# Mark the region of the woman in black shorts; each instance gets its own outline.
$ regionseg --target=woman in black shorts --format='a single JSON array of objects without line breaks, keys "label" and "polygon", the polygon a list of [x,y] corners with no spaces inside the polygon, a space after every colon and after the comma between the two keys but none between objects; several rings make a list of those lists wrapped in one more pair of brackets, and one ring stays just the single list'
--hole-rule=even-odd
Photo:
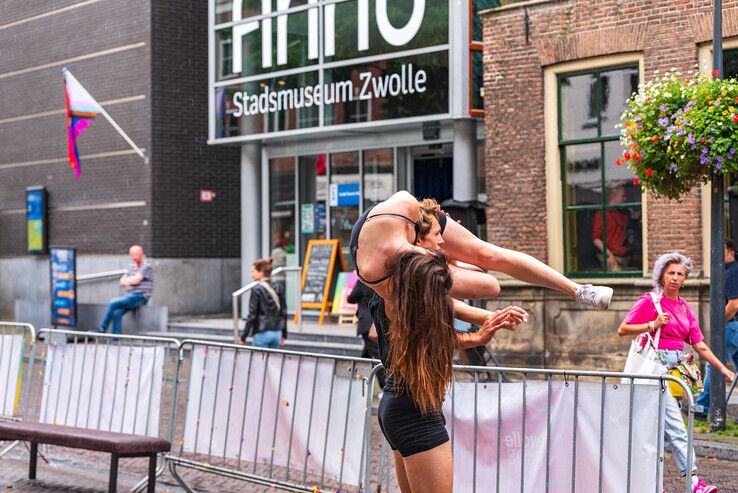
[{"label": "woman in black shorts", "polygon": [[383,299],[375,295],[369,307],[377,329],[380,358],[387,371],[387,378],[379,408],[378,418],[382,432],[393,450],[398,482],[403,493],[450,493],[453,488],[453,466],[450,443],[441,409],[446,390],[453,373],[453,355],[455,350],[486,344],[498,329],[514,330],[528,315],[519,307],[508,307],[491,314],[478,333],[456,333],[453,328],[453,304],[449,295],[453,282],[444,254],[440,250],[431,255],[411,251],[394,254],[387,262],[389,290],[393,300],[388,318]]}]

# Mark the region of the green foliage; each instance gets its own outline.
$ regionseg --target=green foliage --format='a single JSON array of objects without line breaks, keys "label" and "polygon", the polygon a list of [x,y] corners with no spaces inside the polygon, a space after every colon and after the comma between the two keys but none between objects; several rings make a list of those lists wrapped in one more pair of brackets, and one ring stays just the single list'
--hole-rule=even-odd
[{"label": "green foliage", "polygon": [[[694,425],[694,431],[697,433],[701,433],[706,434],[711,433],[717,435],[727,436],[732,437],[738,437],[738,424],[733,423],[729,421],[726,421],[726,429],[719,431],[711,432],[709,423],[703,421],[699,421],[695,420]],[[686,426],[686,419],[685,424]]]},{"label": "green foliage", "polygon": [[615,164],[625,165],[635,174],[634,183],[639,183],[659,196],[675,199],[679,199],[700,182],[706,183],[717,173],[727,174],[738,171],[738,158],[735,154],[738,147],[738,80],[723,80],[705,76],[689,79],[682,79],[680,74],[673,69],[663,77],[641,86],[639,91],[628,100],[626,109],[621,118],[621,143],[624,148],[624,155]]}]

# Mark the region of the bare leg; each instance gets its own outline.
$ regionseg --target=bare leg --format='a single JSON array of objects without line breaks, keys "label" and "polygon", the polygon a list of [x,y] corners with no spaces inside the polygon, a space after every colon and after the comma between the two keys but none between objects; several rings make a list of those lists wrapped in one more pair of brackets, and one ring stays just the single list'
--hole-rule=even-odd
[{"label": "bare leg", "polygon": [[430,450],[413,455],[402,459],[404,463],[404,468],[410,488],[413,493],[453,493],[453,462],[450,442],[447,442]]},{"label": "bare leg", "polygon": [[402,457],[399,452],[395,450],[393,453],[394,459],[397,478],[400,489],[402,493],[412,493],[405,469],[404,462]]},{"label": "bare leg", "polygon": [[525,282],[553,289],[574,298],[580,285],[562,275],[549,266],[527,254],[502,248],[479,239],[464,227],[454,221],[449,220],[443,235],[444,243],[442,247],[451,257],[486,269],[505,273]]}]

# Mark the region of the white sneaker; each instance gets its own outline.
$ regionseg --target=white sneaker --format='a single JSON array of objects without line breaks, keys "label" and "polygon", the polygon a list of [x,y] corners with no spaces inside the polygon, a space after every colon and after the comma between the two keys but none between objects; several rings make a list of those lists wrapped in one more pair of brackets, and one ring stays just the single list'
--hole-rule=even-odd
[{"label": "white sneaker", "polygon": [[590,284],[582,285],[577,291],[575,297],[576,301],[585,305],[601,310],[607,310],[609,306],[613,293],[613,289],[606,286],[594,286]]}]

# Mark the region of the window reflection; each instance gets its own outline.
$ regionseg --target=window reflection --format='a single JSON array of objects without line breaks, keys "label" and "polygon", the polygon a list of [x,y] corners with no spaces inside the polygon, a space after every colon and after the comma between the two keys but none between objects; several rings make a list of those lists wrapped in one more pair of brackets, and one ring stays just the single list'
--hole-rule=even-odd
[{"label": "window reflection", "polygon": [[349,245],[352,228],[359,216],[360,196],[359,152],[344,152],[331,154],[330,159],[331,172],[330,179],[331,183],[330,194],[331,238],[340,240],[344,256],[349,264],[348,269],[353,270],[352,260],[349,254]]},{"label": "window reflection", "polygon": [[378,202],[385,200],[391,196],[394,191],[394,178],[393,148],[377,149],[364,151],[364,176],[363,185],[364,209]]},{"label": "window reflection", "polygon": [[561,136],[563,140],[578,139],[597,136],[597,119],[595,95],[596,91],[596,78],[593,74],[575,75],[560,78],[561,118]]}]

